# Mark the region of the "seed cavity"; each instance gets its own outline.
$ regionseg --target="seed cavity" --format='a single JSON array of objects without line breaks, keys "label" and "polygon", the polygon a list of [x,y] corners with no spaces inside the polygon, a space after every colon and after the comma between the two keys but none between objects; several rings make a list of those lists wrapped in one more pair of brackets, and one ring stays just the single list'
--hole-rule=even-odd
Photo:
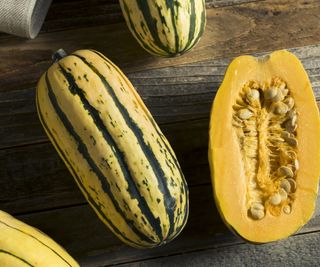
[{"label": "seed cavity", "polygon": [[294,194],[297,188],[296,177],[299,166],[299,162],[297,156],[298,141],[297,136],[297,129],[299,121],[298,114],[295,108],[294,98],[291,93],[285,81],[276,77],[270,81],[261,83],[254,81],[250,81],[245,84],[239,94],[239,96],[233,106],[233,117],[232,124],[238,137],[238,141],[242,157],[242,163],[244,168],[247,181],[247,201],[246,206],[248,210],[248,216],[254,220],[261,220],[267,216],[281,216],[282,213],[289,214],[292,212],[292,204],[295,198]]}]

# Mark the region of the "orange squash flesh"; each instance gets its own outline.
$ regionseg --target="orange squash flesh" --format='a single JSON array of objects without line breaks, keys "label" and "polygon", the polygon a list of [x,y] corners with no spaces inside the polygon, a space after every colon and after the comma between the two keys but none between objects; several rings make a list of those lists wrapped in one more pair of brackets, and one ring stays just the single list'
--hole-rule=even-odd
[{"label": "orange squash flesh", "polygon": [[[241,237],[251,242],[258,243],[270,242],[288,237],[302,227],[311,217],[315,208],[318,189],[318,178],[320,174],[320,122],[318,109],[309,79],[301,63],[294,55],[287,51],[283,50],[274,52],[268,56],[261,59],[250,56],[241,56],[233,60],[228,68],[223,81],[215,98],[211,113],[209,140],[209,160],[214,194],[217,206],[226,224]],[[267,212],[262,220],[255,220],[249,217],[246,203],[247,189],[247,180],[241,155],[239,143],[235,130],[232,124],[233,112],[233,107],[244,85],[251,79],[260,83],[269,82],[273,77],[278,77],[286,82],[294,101],[298,116],[297,137],[298,142],[297,151],[300,167],[296,175],[297,187],[291,213],[274,216]]]}]

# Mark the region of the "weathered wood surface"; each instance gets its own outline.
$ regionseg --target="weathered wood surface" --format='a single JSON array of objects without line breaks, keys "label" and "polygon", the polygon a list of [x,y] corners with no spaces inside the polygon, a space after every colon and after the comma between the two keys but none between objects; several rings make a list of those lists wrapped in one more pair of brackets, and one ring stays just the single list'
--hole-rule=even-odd
[{"label": "weathered wood surface", "polygon": [[[15,213],[56,208],[56,207],[73,205],[84,202],[71,176],[47,139],[38,120],[35,109],[34,96],[34,89],[0,93],[0,126],[0,148],[8,147],[0,151],[0,182],[0,188],[6,188],[0,196],[1,207]],[[189,185],[210,184],[209,171],[207,160],[207,153],[209,118],[212,100],[221,81],[226,68],[231,59],[213,60],[200,63],[194,63],[177,67],[171,67],[129,74],[130,78],[140,93],[171,143],[183,168]],[[320,46],[310,46],[290,50],[301,59],[310,77],[314,90],[315,95],[320,98]]]},{"label": "weathered wood surface", "polygon": [[[54,0],[51,6],[41,32],[56,31],[79,27],[84,27],[100,25],[105,25],[113,23],[124,22],[119,3],[119,0],[89,0],[91,1],[83,0]],[[207,8],[227,6],[233,6],[249,2],[256,2],[262,0],[206,0],[206,4]]]},{"label": "weathered wood surface", "polygon": [[122,68],[128,72],[201,61],[209,59],[231,57],[241,54],[266,51],[277,49],[295,47],[316,44],[320,42],[320,25],[319,21],[320,4],[318,0],[268,0],[262,1],[245,3],[238,5],[208,9],[207,15],[208,21],[205,33],[201,41],[194,50],[180,57],[168,59],[155,58],[143,51],[131,35],[124,22],[120,23],[79,28],[41,34],[36,40],[25,40],[7,35],[2,35],[0,39],[0,91],[6,91],[18,88],[29,88],[34,86],[39,77],[50,64],[50,56],[53,52],[62,47],[69,52],[82,48],[93,48],[102,52]]},{"label": "weathered wood surface", "polygon": [[208,249],[203,251],[192,253],[166,257],[139,262],[135,262],[118,265],[122,267],[128,266],[133,267],[144,267],[151,266],[156,267],[161,266],[172,267],[189,266],[187,267],[198,266],[244,266],[262,266],[266,267],[283,266],[299,267],[304,266],[312,267],[319,266],[320,261],[318,248],[320,241],[320,232],[319,232],[291,237],[289,239],[279,242],[257,246],[255,245],[239,244],[212,249]]},{"label": "weathered wood surface", "polygon": [[[234,235],[225,227],[220,218],[215,207],[210,186],[204,185],[202,186],[194,186],[190,188],[190,216],[185,229],[175,240],[168,244],[159,248],[143,250],[131,248],[125,245],[114,236],[98,219],[95,215],[92,209],[85,205],[19,216],[19,218],[28,223],[37,227],[53,237],[78,259],[83,266],[101,266],[143,260],[163,256],[174,255],[180,253],[186,253],[205,249],[216,248],[239,244],[244,244],[244,241]],[[316,211],[313,218],[299,233],[308,233],[320,230],[320,198],[318,198]],[[249,247],[252,245],[246,244],[245,247]]]},{"label": "weathered wood surface", "polygon": [[[213,59],[208,61],[158,69],[138,72],[128,74],[129,78],[140,94],[154,116],[156,120],[169,135],[171,131],[175,131],[173,139],[176,135],[178,139],[183,138],[185,131],[195,129],[194,137],[205,129],[198,129],[207,126],[212,101],[216,91],[223,78],[227,66],[230,62],[231,58],[224,59]],[[47,140],[37,117],[34,97],[35,91],[34,87],[30,89],[24,89],[24,87],[9,91],[0,91],[0,133],[0,149],[2,148],[41,142]],[[320,45],[302,47],[289,50],[296,54],[301,60],[305,67],[310,77],[316,97],[320,99]],[[184,147],[180,146],[178,150]]]},{"label": "weathered wood surface", "polygon": [[[276,259],[269,267],[279,263],[301,266],[318,266],[320,262],[316,249],[320,239],[320,199],[313,219],[302,229],[301,234],[284,241],[262,246],[249,245],[233,235],[223,224],[214,204],[207,161],[208,125],[211,104],[231,57],[244,53],[263,52],[281,48],[303,47],[291,49],[301,60],[309,73],[316,97],[320,100],[320,38],[319,34],[320,2],[316,0],[254,0],[208,0],[208,26],[203,40],[193,51],[181,57],[172,59],[161,59],[153,58],[140,49],[125,26],[117,0],[54,0],[40,36],[34,40],[26,40],[0,33],[0,208],[41,229],[58,241],[85,266],[91,267],[112,264],[124,264],[145,266],[218,265],[268,265],[270,256]],[[50,54],[60,46],[69,51],[81,48],[94,48],[104,53],[122,67],[141,95],[175,150],[190,187],[190,217],[186,228],[178,238],[166,246],[150,250],[137,250],[124,245],[100,222],[86,202],[73,180],[46,137],[37,118],[34,101],[35,85],[40,75],[50,64]],[[302,254],[309,258],[295,257]]]},{"label": "weathered wood surface", "polygon": [[[86,202],[69,172],[50,143],[19,147],[11,149],[0,150],[0,186],[1,190],[0,199],[0,209],[6,210],[12,214],[17,214],[80,204]],[[198,185],[210,183],[209,169],[207,161],[207,142],[200,147],[189,147],[189,150],[181,151],[177,150],[179,158],[184,160],[180,161],[189,185]],[[193,157],[197,157],[196,163]],[[201,142],[203,144],[204,138]]]}]

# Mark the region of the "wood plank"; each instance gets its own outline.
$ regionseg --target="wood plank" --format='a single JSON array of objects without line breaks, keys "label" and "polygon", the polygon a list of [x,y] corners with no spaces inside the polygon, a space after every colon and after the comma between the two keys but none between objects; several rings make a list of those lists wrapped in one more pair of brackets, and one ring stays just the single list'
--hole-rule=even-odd
[{"label": "wood plank", "polygon": [[93,0],[89,1],[85,0],[68,1],[62,0],[54,0],[48,12],[46,19],[42,28],[42,32],[48,32],[84,27],[99,25],[105,25],[122,22],[124,21],[121,11],[120,5],[118,0]]},{"label": "wood plank", "polygon": [[[208,61],[183,65],[176,67],[169,67],[132,73],[128,73],[129,78],[140,94],[164,132],[170,136],[171,140],[175,143],[176,137],[191,140],[194,142],[201,142],[202,138],[206,141],[206,135],[211,105],[214,96],[223,78],[227,66],[232,58],[225,59],[213,59]],[[34,88],[28,89],[19,88],[18,90],[6,91],[0,91],[0,148],[43,142],[47,139],[37,117],[35,103]],[[306,69],[309,75],[314,91],[316,97],[320,99],[320,45],[289,49],[300,58]],[[191,130],[190,136],[184,134],[185,130]]]},{"label": "wood plank", "polygon": [[52,146],[47,144],[40,144],[27,147],[21,147],[17,150],[4,150],[0,151],[0,177],[4,178],[0,180],[0,188],[2,188],[0,196],[0,209],[8,210],[11,214],[31,212],[47,209],[85,203],[85,201],[74,180]]},{"label": "wood plank", "polygon": [[183,56],[175,58],[155,58],[143,51],[132,37],[124,23],[108,25],[99,25],[91,27],[39,34],[37,39],[23,41],[19,38],[8,36],[0,37],[0,91],[14,90],[18,88],[24,88],[33,87],[40,76],[50,65],[50,56],[52,52],[62,47],[70,52],[82,48],[93,48],[102,52],[127,72],[150,69],[201,61],[218,58],[232,57],[240,54],[258,52],[277,49],[316,44],[320,41],[319,28],[320,1],[314,0],[280,0],[267,0],[250,3],[244,3],[239,5],[208,9],[207,15],[208,21],[204,36],[198,46],[191,52]]},{"label": "wood plank", "polygon": [[206,4],[207,8],[216,7],[228,6],[233,5],[237,5],[245,3],[253,2],[264,1],[262,0],[206,0]]},{"label": "wood plank", "polygon": [[[86,203],[85,200],[78,188],[73,178],[56,152],[51,144],[46,143],[29,146],[18,147],[14,149],[10,149],[0,150],[0,187],[2,191],[0,195],[0,209],[8,210],[12,214],[32,212]],[[209,169],[207,161],[207,142],[203,147],[197,147],[196,143],[192,148],[179,150],[178,158],[182,160],[180,162],[189,185],[210,184],[210,178]],[[184,140],[186,146],[192,144],[192,141]],[[203,135],[208,134],[205,131]]]},{"label": "wood plank", "polygon": [[[18,217],[24,221],[37,227],[51,236],[62,245],[74,256],[79,260],[82,266],[102,266],[142,260],[163,256],[174,255],[178,253],[184,253],[206,249],[218,248],[238,244],[244,243],[240,238],[232,234],[223,224],[217,212],[213,199],[210,185],[190,187],[190,213],[188,222],[186,228],[175,240],[164,246],[157,248],[146,250],[133,249],[125,245],[114,236],[97,218],[92,210],[86,205],[24,215]],[[320,198],[318,198],[316,211],[313,217],[310,221],[300,232],[301,233],[320,231]],[[275,243],[281,245],[282,243]]]},{"label": "wood plank", "polygon": [[[77,188],[72,178],[50,143],[49,144],[39,124],[33,101],[33,90],[21,90],[1,93],[0,116],[0,143],[7,142],[5,145],[36,143],[38,145],[28,145],[0,150],[0,188],[6,188],[0,196],[1,207],[15,213],[21,213],[55,208],[84,203],[84,199]],[[207,162],[207,153],[209,118],[211,101],[221,80],[226,67],[230,59],[217,60],[177,67],[173,67],[130,74],[131,79],[160,124],[176,153],[189,185],[209,184],[210,180],[209,170]],[[320,97],[320,46],[294,49],[293,52],[301,58],[307,70],[312,82],[316,96]]]},{"label": "wood plank", "polygon": [[[169,267],[180,266],[319,266],[320,260],[318,249],[318,246],[320,242],[320,232],[316,232],[292,237],[283,241],[270,244],[265,244],[260,246],[244,244],[235,245],[186,254],[184,253],[179,255],[168,257],[163,257],[155,259],[138,262],[124,264],[119,266],[141,267],[154,266],[152,267],[163,266]],[[95,264],[87,266],[96,266]]]},{"label": "wood plank", "polygon": [[[54,0],[51,6],[41,32],[49,32],[69,29],[74,28],[85,27],[99,25],[105,25],[122,22],[124,21],[118,0],[95,0],[91,1],[81,0],[64,1]],[[207,8],[237,5],[249,2],[262,1],[260,0],[206,0],[206,4]]]}]

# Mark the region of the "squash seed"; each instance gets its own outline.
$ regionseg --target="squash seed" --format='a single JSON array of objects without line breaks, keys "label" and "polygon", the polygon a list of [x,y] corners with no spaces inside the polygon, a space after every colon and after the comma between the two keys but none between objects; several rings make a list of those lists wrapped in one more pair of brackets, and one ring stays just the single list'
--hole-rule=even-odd
[{"label": "squash seed", "polygon": [[296,111],[292,109],[288,111],[290,112],[287,113],[289,119],[292,119],[294,115],[295,117],[296,115]]},{"label": "squash seed", "polygon": [[265,212],[263,210],[251,209],[250,208],[250,212],[251,214],[253,219],[259,220],[263,218],[265,216]]},{"label": "squash seed", "polygon": [[295,126],[297,121],[297,115],[293,115],[290,121],[291,125],[291,126]]},{"label": "squash seed", "polygon": [[294,179],[290,178],[287,179],[287,180],[290,184],[291,192],[295,192],[297,187],[296,182]]},{"label": "squash seed", "polygon": [[298,143],[297,139],[293,137],[289,137],[291,138],[287,138],[286,140],[288,144],[294,147],[297,147]]},{"label": "squash seed", "polygon": [[254,209],[260,210],[264,210],[264,206],[260,203],[259,202],[256,202],[252,203],[252,204],[251,208]]},{"label": "squash seed", "polygon": [[283,208],[283,212],[286,214],[290,214],[291,213],[291,209],[290,205],[285,205]]},{"label": "squash seed", "polygon": [[278,93],[278,92],[277,88],[273,87],[268,88],[266,91],[265,89],[264,96],[267,101],[268,100],[272,100]]},{"label": "squash seed", "polygon": [[280,204],[282,199],[281,195],[278,193],[276,193],[272,195],[269,200],[271,204],[275,206]]},{"label": "squash seed", "polygon": [[298,145],[298,141],[297,140],[292,133],[287,132],[283,132],[282,134],[282,138],[284,138],[287,143],[292,146],[295,147]]},{"label": "squash seed", "polygon": [[250,110],[246,109],[240,109],[238,112],[238,117],[243,120],[249,119],[249,118],[253,116],[253,114]]},{"label": "squash seed", "polygon": [[281,179],[280,187],[283,189],[288,193],[290,193],[291,189],[291,186],[289,182],[287,181],[289,180],[284,179],[282,181]]},{"label": "squash seed", "polygon": [[290,119],[288,119],[285,123],[285,128],[288,132],[292,133],[296,130],[297,126],[296,122],[297,118],[297,116],[295,115]]},{"label": "squash seed", "polygon": [[276,96],[274,96],[271,100],[274,102],[278,102],[283,100],[284,98],[283,94],[282,94],[281,90],[278,90],[278,94],[277,92]]},{"label": "squash seed", "polygon": [[251,89],[247,94],[247,98],[252,101],[257,100],[260,98],[260,94],[258,90],[254,89]]},{"label": "squash seed", "polygon": [[264,207],[261,203],[255,202],[254,202],[251,207],[250,209],[250,213],[251,213],[253,219],[258,219],[258,220],[262,219],[265,215]]},{"label": "squash seed", "polygon": [[284,102],[287,106],[289,111],[290,110],[292,109],[294,105],[294,101],[292,97],[289,97],[285,99]]},{"label": "squash seed", "polygon": [[283,96],[285,97],[285,95],[286,97],[289,91],[288,89],[284,88],[280,88],[281,91]]},{"label": "squash seed", "polygon": [[278,102],[274,104],[273,107],[273,112],[278,115],[282,115],[286,113],[287,113],[288,109],[287,105],[281,102]]},{"label": "squash seed", "polygon": [[288,193],[282,188],[280,188],[279,193],[281,197],[281,201],[285,201],[288,197]]},{"label": "squash seed", "polygon": [[286,154],[290,157],[289,158],[293,160],[297,158],[297,156],[296,152],[292,151],[294,150],[290,150],[286,152],[288,153]]},{"label": "squash seed", "polygon": [[278,170],[280,175],[283,176],[289,177],[293,177],[293,172],[289,167],[285,166],[281,166]]}]

